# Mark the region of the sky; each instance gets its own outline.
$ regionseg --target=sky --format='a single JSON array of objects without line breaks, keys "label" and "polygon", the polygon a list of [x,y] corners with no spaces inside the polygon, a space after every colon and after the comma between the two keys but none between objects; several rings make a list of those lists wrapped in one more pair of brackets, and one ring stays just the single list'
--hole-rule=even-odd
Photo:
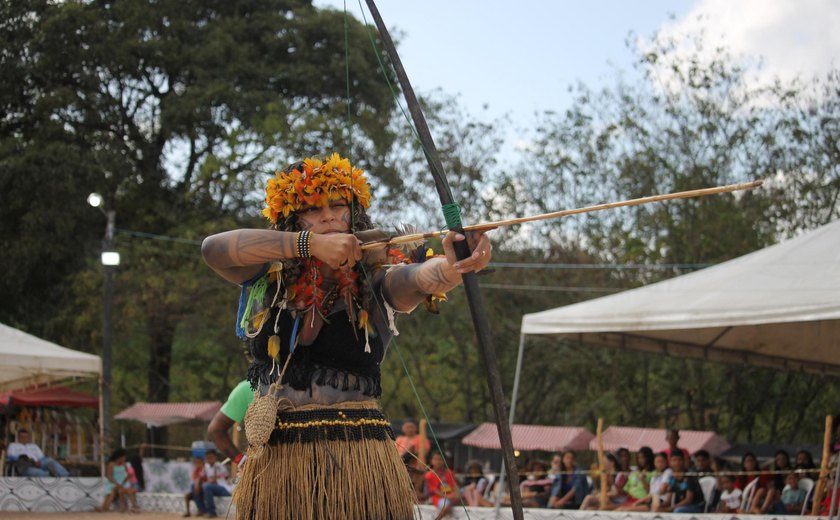
[{"label": "sky", "polygon": [[[522,0],[515,2],[492,0],[380,0],[376,3],[386,24],[399,42],[398,51],[415,90],[421,94],[438,88],[449,94],[459,96],[459,101],[474,117],[481,117],[484,106],[491,117],[509,115],[515,128],[527,128],[536,113],[547,110],[562,111],[572,103],[567,87],[580,81],[592,88],[612,83],[618,70],[629,74],[634,54],[627,47],[628,38],[632,45],[659,32],[670,35],[690,34],[705,26],[707,44],[726,44],[735,54],[763,60],[762,80],[778,75],[785,79],[823,73],[831,67],[840,65],[840,31],[832,29],[840,26],[840,0],[602,0],[598,1]],[[344,9],[344,0],[315,0],[315,6]],[[359,0],[346,0],[348,12],[361,20]]]}]

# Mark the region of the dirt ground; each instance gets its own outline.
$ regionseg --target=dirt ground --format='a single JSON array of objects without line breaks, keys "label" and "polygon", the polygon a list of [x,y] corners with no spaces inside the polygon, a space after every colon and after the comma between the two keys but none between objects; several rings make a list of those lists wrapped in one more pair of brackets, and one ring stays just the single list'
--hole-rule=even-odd
[{"label": "dirt ground", "polygon": [[168,519],[170,520],[181,517],[179,513],[170,513],[154,512],[134,514],[113,512],[105,513],[86,512],[74,513],[38,513],[16,512],[4,512],[0,511],[0,520],[92,520],[105,520],[158,519]]}]

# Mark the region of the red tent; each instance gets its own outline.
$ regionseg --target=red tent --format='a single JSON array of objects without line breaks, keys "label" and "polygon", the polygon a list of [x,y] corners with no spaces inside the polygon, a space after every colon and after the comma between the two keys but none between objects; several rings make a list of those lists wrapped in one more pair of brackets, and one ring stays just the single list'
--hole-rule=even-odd
[{"label": "red tent", "polygon": [[[548,451],[583,450],[594,437],[589,431],[579,427],[527,425],[519,425],[512,425],[512,435],[513,447],[518,450],[526,451],[535,450]],[[497,427],[495,423],[486,422],[481,425],[463,438],[463,444],[486,449],[500,449]]]},{"label": "red tent", "polygon": [[[655,452],[660,452],[668,448],[666,437],[667,429],[662,429],[610,426],[603,433],[604,450],[613,451],[623,447],[635,452],[644,446],[648,446]],[[716,456],[730,448],[730,444],[726,440],[713,431],[701,431],[679,430],[680,439],[678,446],[687,450],[692,454],[701,449],[708,451],[712,456]],[[590,443],[590,449],[597,450],[597,439],[593,439]]]},{"label": "red tent", "polygon": [[53,386],[51,387],[31,388],[12,390],[0,394],[0,405],[7,406],[11,405],[22,406],[41,406],[98,408],[99,401],[98,397],[61,386]]},{"label": "red tent", "polygon": [[136,420],[151,426],[158,427],[181,423],[195,423],[209,422],[220,409],[222,405],[218,400],[209,402],[171,403],[136,403],[117,414],[114,419],[121,420]]}]

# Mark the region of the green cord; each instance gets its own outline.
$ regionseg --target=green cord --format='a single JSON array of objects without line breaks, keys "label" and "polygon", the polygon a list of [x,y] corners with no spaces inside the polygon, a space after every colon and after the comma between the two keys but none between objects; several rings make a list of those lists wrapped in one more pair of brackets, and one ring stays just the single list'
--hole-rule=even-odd
[{"label": "green cord", "polygon": [[348,157],[352,155],[352,109],[351,111],[352,103],[350,89],[349,51],[349,20],[347,12],[346,0],[344,2],[344,29],[345,63],[346,98],[347,112],[347,126],[346,130],[347,134],[347,155]]},{"label": "green cord", "polygon": [[453,229],[462,226],[461,217],[460,206],[456,203],[453,202],[442,206],[443,213],[446,223],[448,229]]}]

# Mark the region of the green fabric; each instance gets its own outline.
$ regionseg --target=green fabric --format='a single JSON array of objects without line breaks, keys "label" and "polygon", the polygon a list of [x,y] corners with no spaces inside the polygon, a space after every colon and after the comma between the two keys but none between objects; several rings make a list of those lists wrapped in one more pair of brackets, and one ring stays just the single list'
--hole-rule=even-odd
[{"label": "green fabric", "polygon": [[233,389],[229,395],[227,400],[221,408],[221,412],[226,416],[235,422],[241,423],[244,417],[248,407],[253,400],[254,396],[249,381],[243,380]]},{"label": "green fabric", "polygon": [[[639,473],[638,471],[633,471],[629,476],[628,480],[623,490],[630,496],[637,499],[643,498],[648,495],[648,491],[645,488]],[[644,479],[649,481],[650,474]]]}]

